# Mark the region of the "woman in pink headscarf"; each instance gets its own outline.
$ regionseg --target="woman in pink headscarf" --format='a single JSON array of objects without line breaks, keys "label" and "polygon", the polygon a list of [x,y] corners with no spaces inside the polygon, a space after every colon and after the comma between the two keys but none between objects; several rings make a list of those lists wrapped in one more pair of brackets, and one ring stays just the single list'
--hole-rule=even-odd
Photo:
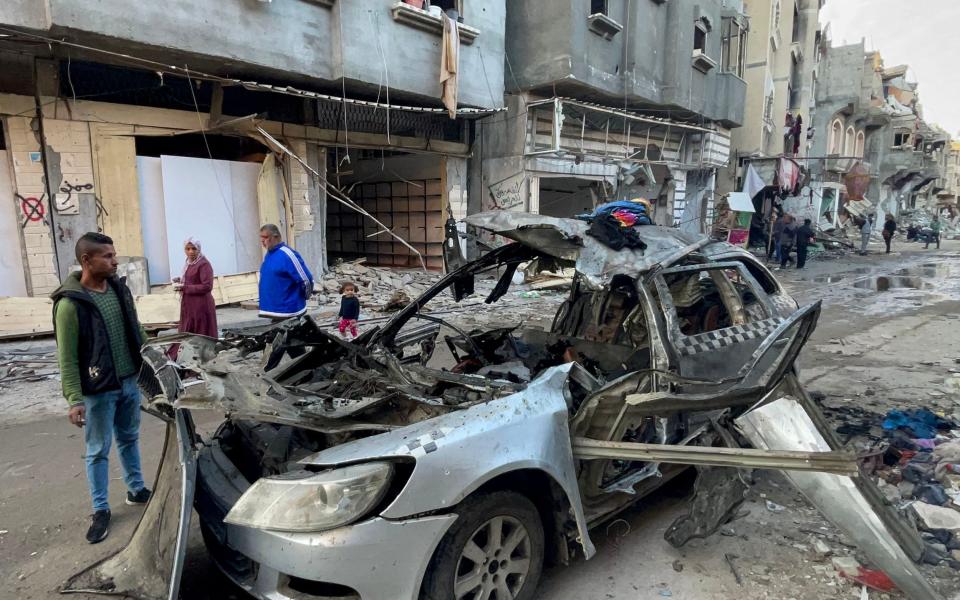
[{"label": "woman in pink headscarf", "polygon": [[174,289],[182,293],[179,332],[193,333],[215,338],[218,337],[215,300],[212,294],[214,277],[211,264],[202,254],[200,241],[192,237],[183,242],[186,259],[182,275],[174,279]]}]

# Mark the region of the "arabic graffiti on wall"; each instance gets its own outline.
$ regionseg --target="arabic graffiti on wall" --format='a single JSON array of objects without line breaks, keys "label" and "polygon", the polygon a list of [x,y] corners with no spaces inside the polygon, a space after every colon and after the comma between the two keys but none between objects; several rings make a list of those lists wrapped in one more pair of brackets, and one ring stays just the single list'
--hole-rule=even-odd
[{"label": "arabic graffiti on wall", "polygon": [[525,207],[524,186],[527,180],[523,174],[516,174],[489,186],[490,200],[491,204],[489,208],[493,210],[503,210],[522,209]]},{"label": "arabic graffiti on wall", "polygon": [[91,193],[94,187],[93,183],[87,183],[73,184],[64,180],[59,189],[60,192],[55,195],[54,207],[59,214],[70,215],[76,215],[80,213],[79,199],[78,197],[80,193]]}]

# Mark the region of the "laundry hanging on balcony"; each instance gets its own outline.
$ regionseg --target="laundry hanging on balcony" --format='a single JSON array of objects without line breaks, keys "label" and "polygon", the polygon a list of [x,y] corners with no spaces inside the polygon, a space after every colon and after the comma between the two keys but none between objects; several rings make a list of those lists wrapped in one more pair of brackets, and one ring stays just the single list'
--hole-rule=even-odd
[{"label": "laundry hanging on balcony", "polygon": [[447,109],[451,119],[455,119],[457,115],[459,52],[460,43],[459,38],[459,32],[456,22],[444,13],[442,17],[443,23],[443,31],[440,73],[441,97],[444,105]]}]

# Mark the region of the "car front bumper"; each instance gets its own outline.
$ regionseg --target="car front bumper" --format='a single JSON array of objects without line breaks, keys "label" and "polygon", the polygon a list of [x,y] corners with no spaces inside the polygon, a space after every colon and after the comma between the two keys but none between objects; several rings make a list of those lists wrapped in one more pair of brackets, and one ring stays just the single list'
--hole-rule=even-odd
[{"label": "car front bumper", "polygon": [[[305,533],[278,532],[232,525],[223,523],[223,517],[242,492],[235,483],[243,479],[218,448],[214,446],[203,450],[199,460],[196,505],[208,550],[220,569],[239,586],[261,600],[303,600],[314,597],[327,598],[327,594],[304,594],[301,580],[344,586],[357,593],[353,597],[362,600],[416,600],[424,574],[436,547],[457,516],[453,513],[401,520],[390,520],[378,517],[333,530]],[[349,599],[350,595],[334,596]]]}]

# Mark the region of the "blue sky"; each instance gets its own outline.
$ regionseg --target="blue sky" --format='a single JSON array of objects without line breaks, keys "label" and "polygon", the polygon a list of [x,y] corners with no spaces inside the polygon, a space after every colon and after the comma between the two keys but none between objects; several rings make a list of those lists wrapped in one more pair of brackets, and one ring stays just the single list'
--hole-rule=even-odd
[{"label": "blue sky", "polygon": [[954,64],[960,57],[960,0],[828,0],[821,13],[821,24],[830,23],[833,44],[854,43],[865,37],[867,50],[879,50],[886,66],[909,64],[908,79],[919,82],[919,92],[926,119],[943,127],[956,139],[960,138],[960,65]]}]

